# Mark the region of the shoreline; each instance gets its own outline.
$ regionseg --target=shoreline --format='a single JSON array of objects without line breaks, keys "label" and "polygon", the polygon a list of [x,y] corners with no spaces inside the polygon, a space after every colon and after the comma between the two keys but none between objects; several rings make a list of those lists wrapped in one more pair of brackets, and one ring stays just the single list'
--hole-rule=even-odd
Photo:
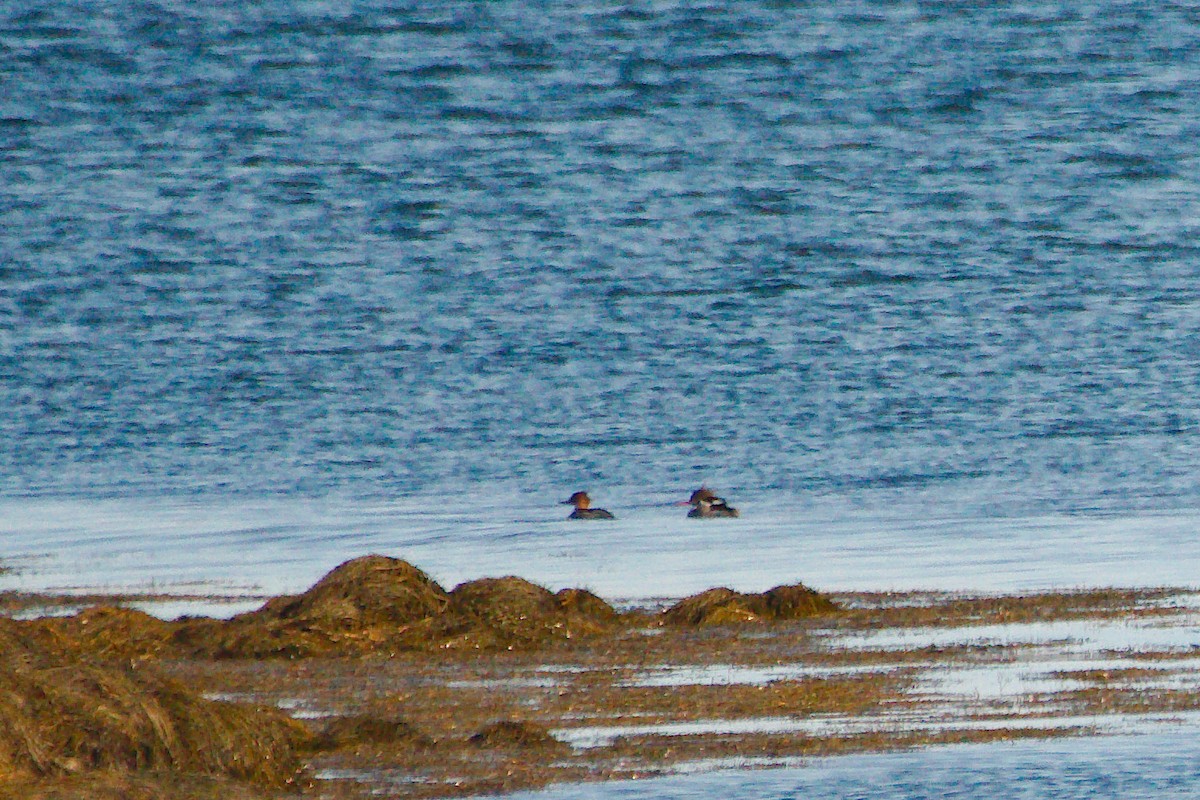
[{"label": "shoreline", "polygon": [[[978,596],[947,592],[812,592],[799,584],[752,595],[714,588],[662,608],[617,609],[583,589],[551,592],[517,578],[480,579],[446,591],[404,561],[369,556],[341,565],[302,595],[268,599],[260,609],[225,620],[192,617],[168,622],[123,606],[178,599],[162,595],[92,594],[87,611],[6,623],[22,635],[53,636],[86,662],[120,665],[163,677],[217,708],[260,709],[279,724],[302,727],[283,760],[295,762],[290,786],[256,785],[256,791],[327,797],[461,797],[538,788],[554,784],[651,776],[709,769],[782,766],[804,757],[970,742],[1094,734],[1200,714],[1200,651],[1197,592],[1193,588],[1102,589]],[[21,789],[30,797],[85,786],[77,796],[90,796],[112,773],[26,769]],[[4,614],[81,606],[78,596],[4,593]],[[171,797],[208,797],[212,789],[192,788]],[[225,776],[218,795],[245,779]],[[155,780],[134,769],[125,780]]]}]

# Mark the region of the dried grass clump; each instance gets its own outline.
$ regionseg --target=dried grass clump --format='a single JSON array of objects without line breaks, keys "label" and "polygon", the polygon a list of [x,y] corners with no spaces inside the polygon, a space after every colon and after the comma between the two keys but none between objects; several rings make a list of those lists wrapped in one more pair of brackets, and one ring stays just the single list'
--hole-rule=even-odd
[{"label": "dried grass clump", "polygon": [[109,606],[97,606],[83,610],[74,616],[46,620],[45,623],[69,637],[83,650],[93,656],[109,658],[138,659],[157,656],[170,648],[173,625],[139,610]]},{"label": "dried grass clump", "polygon": [[330,750],[366,744],[384,744],[394,748],[428,749],[435,746],[434,740],[407,721],[367,716],[344,716],[331,718],[323,728],[316,742],[317,750]]},{"label": "dried grass clump", "polygon": [[574,588],[560,590],[555,596],[560,607],[566,613],[589,620],[598,625],[608,625],[618,622],[619,615],[611,605],[595,594],[587,590]]},{"label": "dried grass clump", "polygon": [[526,721],[506,720],[492,723],[470,737],[469,742],[477,747],[535,749],[555,751],[564,751],[569,748],[565,743],[553,737],[548,729],[541,725]]},{"label": "dried grass clump", "polygon": [[262,786],[282,786],[295,776],[300,766],[297,750],[310,738],[304,727],[277,711],[209,701],[144,668],[92,659],[73,642],[46,628],[0,619],[0,781],[85,774],[166,773],[230,778]]},{"label": "dried grass clump", "polygon": [[180,624],[172,635],[172,642],[184,655],[249,658],[360,654],[444,648],[513,649],[535,646],[552,639],[569,639],[610,629],[618,615],[605,601],[585,590],[564,590],[556,595],[519,577],[489,578],[464,583],[449,593],[417,568],[401,560],[375,555],[344,562],[303,594],[273,599],[257,610],[226,621],[195,619]]},{"label": "dried grass clump", "polygon": [[437,614],[446,608],[449,598],[445,590],[422,571],[406,561],[379,555],[369,555],[343,563],[330,572],[303,594],[293,597],[275,598],[250,615],[268,619],[292,620],[316,627],[368,627],[384,625],[407,625]]},{"label": "dried grass clump", "polygon": [[201,656],[249,658],[280,657],[301,657],[337,653],[350,654],[372,652],[402,646],[401,640],[409,629],[443,612],[449,601],[447,593],[421,570],[402,560],[372,554],[341,564],[301,595],[274,598],[259,609],[225,621],[201,619],[187,621],[175,632],[174,641],[185,653]]},{"label": "dried grass clump", "polygon": [[802,584],[790,584],[777,586],[761,594],[762,617],[772,620],[789,620],[806,618],[840,610],[837,604],[818,592]]},{"label": "dried grass clump", "polygon": [[616,612],[600,598],[582,590],[565,590],[557,595],[522,578],[509,576],[500,578],[486,578],[463,583],[450,593],[450,602],[445,612],[433,623],[427,643],[449,648],[512,649],[533,647],[554,640],[568,640],[581,636],[593,635],[608,629],[616,618]]},{"label": "dried grass clump", "polygon": [[669,624],[697,626],[794,620],[836,611],[839,607],[826,597],[801,584],[774,587],[764,593],[744,594],[724,587],[711,589],[680,601],[663,612],[663,620]]},{"label": "dried grass clump", "polygon": [[[95,772],[83,774],[62,776],[51,779],[42,778],[0,777],[0,800],[264,800],[276,793],[264,794],[262,787],[209,776],[157,773],[135,774],[119,772]],[[291,795],[286,789],[281,795]]]}]

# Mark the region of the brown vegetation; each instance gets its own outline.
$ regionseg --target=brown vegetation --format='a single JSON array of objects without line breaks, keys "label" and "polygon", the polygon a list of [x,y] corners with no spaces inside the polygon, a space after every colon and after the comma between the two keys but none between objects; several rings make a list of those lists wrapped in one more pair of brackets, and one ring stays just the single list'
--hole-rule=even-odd
[{"label": "brown vegetation", "polygon": [[[580,588],[553,592],[514,576],[469,581],[448,592],[407,561],[373,555],[343,563],[301,595],[270,599],[260,609],[225,620],[198,618],[167,622],[135,609],[100,604],[73,615],[24,621],[0,620],[0,782],[36,797],[51,780],[82,795],[153,796],[161,776],[189,783],[188,796],[237,795],[236,786],[280,787],[296,779],[303,751],[372,753],[382,748],[418,753],[448,746],[395,715],[344,715],[312,730],[274,709],[208,700],[161,674],[158,665],[256,659],[364,656],[437,651],[508,652],[567,645],[628,629],[631,619],[644,625],[645,615],[624,617],[602,599]],[[784,619],[832,606],[808,590],[782,587],[762,595],[735,595],[694,614],[694,623],[678,610],[663,615],[663,621],[678,625],[745,621],[719,608],[746,608],[754,619]],[[474,734],[452,746],[563,753],[564,747],[539,722],[509,716],[500,719],[480,717]]]},{"label": "brown vegetation", "polygon": [[[86,643],[60,635],[44,626],[0,619],[0,785],[24,785],[27,797],[38,794],[38,780],[85,775],[102,776],[105,784],[115,775],[151,776],[164,773],[199,779],[244,782],[264,787],[281,787],[294,779],[300,767],[299,749],[310,739],[305,727],[276,710],[209,701],[144,665],[103,659],[87,651]],[[74,781],[84,788],[90,781]]]},{"label": "brown vegetation", "polygon": [[662,618],[669,624],[696,625],[714,625],[750,622],[795,620],[838,611],[838,605],[806,586],[797,585],[779,586],[759,594],[744,594],[725,588],[715,588],[684,599],[667,609]]},{"label": "brown vegetation", "polygon": [[552,753],[562,753],[570,750],[567,746],[553,737],[546,727],[533,722],[512,720],[502,720],[488,725],[470,737],[469,743],[481,747],[504,748],[518,748],[527,752],[531,750],[543,750]]},{"label": "brown vegetation", "polygon": [[1028,595],[991,595],[971,596],[958,593],[913,592],[909,593],[858,593],[832,596],[846,612],[837,616],[836,624],[843,628],[913,627],[922,626],[951,627],[972,625],[1028,623],[1053,620],[1096,619],[1115,615],[1152,617],[1172,614],[1178,609],[1170,602],[1180,591],[1166,588],[1131,589],[1106,588],[1041,593]]},{"label": "brown vegetation", "polygon": [[[549,782],[650,774],[682,760],[745,755],[787,756],[1047,733],[996,730],[814,735],[757,733],[674,735],[638,732],[580,751],[555,738],[565,729],[717,720],[853,718],[921,707],[909,690],[921,669],[965,659],[1014,657],[982,645],[904,651],[839,648],[827,638],[832,631],[926,625],[953,625],[1170,613],[1170,591],[1085,591],[1020,597],[848,594],[832,599],[798,583],[752,594],[719,587],[679,601],[665,610],[620,612],[586,589],[553,592],[517,577],[483,578],[446,590],[417,568],[396,558],[369,556],[341,564],[302,594],[271,599],[258,609],[227,620],[193,618],[170,622],[116,604],[130,598],[117,596],[77,614],[18,622],[0,618],[0,798],[258,798],[313,784],[316,769],[351,777],[319,782],[322,797],[358,797],[382,786],[409,797],[457,796],[539,786]],[[1196,707],[1191,694],[1136,686],[1150,670],[1072,674],[1095,685],[1054,699],[1087,710]],[[784,668],[770,680],[646,682],[647,673],[685,668]],[[275,709],[298,706],[315,713],[302,723]],[[387,773],[383,782],[359,788],[352,776]],[[13,598],[12,608],[37,608],[38,598]],[[208,700],[201,692],[275,706]]]},{"label": "brown vegetation", "polygon": [[[168,623],[130,608],[96,607],[70,617],[46,620],[43,624],[86,644],[90,652],[111,657],[298,658],[336,654],[342,656],[445,649],[494,650],[528,649],[605,634],[620,626],[622,617],[605,601],[584,589],[567,589],[554,593],[519,577],[487,578],[466,582],[448,592],[419,569],[401,560],[374,555],[345,562],[301,595],[272,598],[259,609],[224,620],[197,618]],[[838,606],[806,586],[780,586],[760,594],[744,594],[717,588],[682,601],[661,614],[661,622],[673,625],[713,625],[794,620],[835,611]]]},{"label": "brown vegetation", "polygon": [[177,624],[171,640],[183,655],[224,658],[305,657],[329,654],[347,655],[437,649],[510,649],[536,647],[546,642],[596,634],[608,630],[618,617],[605,601],[582,590],[565,590],[556,594],[517,577],[490,578],[467,582],[448,592],[414,566],[397,559],[374,555],[345,562],[300,596],[273,599],[258,610],[226,620],[191,620]]},{"label": "brown vegetation", "polygon": [[394,747],[429,749],[435,746],[434,740],[405,720],[358,715],[334,717],[325,724],[316,741],[316,747],[320,750],[331,750],[368,744],[383,744]]}]

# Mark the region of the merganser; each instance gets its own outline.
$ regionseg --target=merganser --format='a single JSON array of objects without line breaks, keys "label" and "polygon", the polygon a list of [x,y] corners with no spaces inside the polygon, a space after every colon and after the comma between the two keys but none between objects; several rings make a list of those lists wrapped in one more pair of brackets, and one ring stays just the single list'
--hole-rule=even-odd
[{"label": "merganser", "polygon": [[724,499],[719,497],[711,490],[703,486],[692,493],[686,504],[694,507],[686,514],[690,518],[735,518],[740,516],[738,510],[728,505]]},{"label": "merganser", "polygon": [[590,507],[591,500],[587,492],[577,491],[567,500],[561,504],[573,505],[576,509],[569,515],[568,519],[603,519],[610,520],[615,518],[610,512],[604,509]]}]

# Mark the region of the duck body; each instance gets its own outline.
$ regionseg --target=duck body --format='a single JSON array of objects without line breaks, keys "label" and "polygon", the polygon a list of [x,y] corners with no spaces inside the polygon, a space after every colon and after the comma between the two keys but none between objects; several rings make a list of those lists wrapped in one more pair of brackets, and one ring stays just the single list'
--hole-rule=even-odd
[{"label": "duck body", "polygon": [[717,502],[704,501],[698,504],[688,512],[687,517],[692,518],[736,518],[740,516],[740,512],[735,508],[728,505],[725,501],[718,498]]},{"label": "duck body", "polygon": [[604,509],[590,507],[591,500],[587,492],[579,491],[572,494],[563,504],[575,506],[574,510],[567,519],[582,519],[587,520],[591,519],[610,520],[615,519],[614,515]]},{"label": "duck body", "polygon": [[686,516],[689,518],[736,518],[741,515],[736,508],[729,506],[727,502],[705,487],[701,487],[693,493],[686,504],[693,506]]},{"label": "duck body", "polygon": [[614,515],[605,509],[597,508],[589,508],[585,509],[575,509],[568,517],[568,519],[601,519],[610,520],[615,519]]}]

